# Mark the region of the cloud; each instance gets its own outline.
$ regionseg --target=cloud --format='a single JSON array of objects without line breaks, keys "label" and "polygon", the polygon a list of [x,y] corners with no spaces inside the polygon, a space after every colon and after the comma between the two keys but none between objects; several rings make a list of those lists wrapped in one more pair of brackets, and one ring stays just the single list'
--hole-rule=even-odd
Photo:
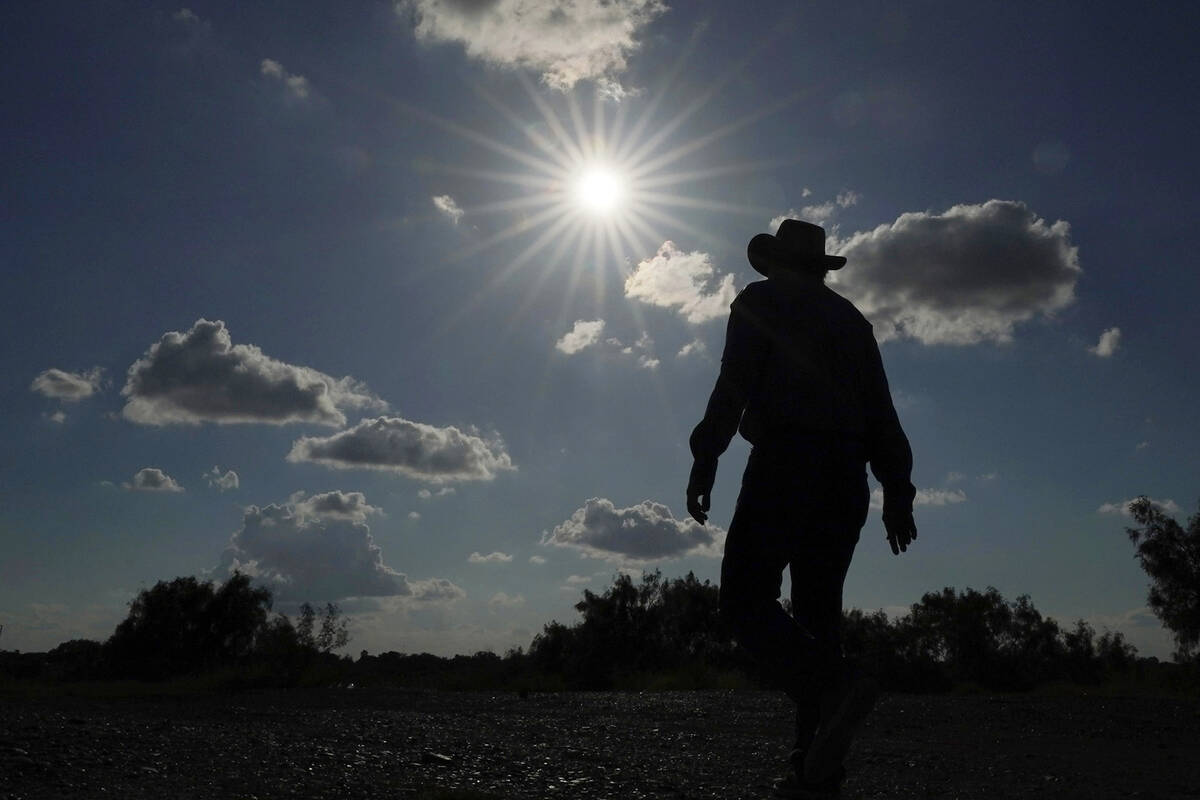
[{"label": "cloud", "polygon": [[48,420],[57,424],[64,424],[67,418],[66,413],[60,409],[46,416]]},{"label": "cloud", "polygon": [[1112,327],[1102,332],[1099,338],[1097,345],[1088,348],[1089,352],[1104,358],[1110,357],[1115,353],[1119,346],[1121,337],[1121,331],[1119,327]]},{"label": "cloud", "polygon": [[541,544],[573,548],[586,556],[616,562],[641,562],[695,555],[715,558],[720,556],[725,534],[724,530],[715,526],[702,526],[690,519],[675,519],[667,506],[647,500],[632,507],[617,509],[609,499],[591,498],[567,520],[542,536]]},{"label": "cloud", "polygon": [[122,413],[127,420],[148,425],[215,423],[261,423],[278,425],[297,422],[317,423],[337,427],[347,423],[342,409],[386,408],[386,404],[361,383],[349,377],[337,379],[310,368],[292,365],[267,357],[256,345],[234,345],[223,321],[198,320],[187,333],[169,331],[129,368],[122,395],[128,399]]},{"label": "cloud", "polygon": [[410,581],[409,584],[412,598],[419,601],[432,602],[438,601],[447,602],[458,600],[467,597],[467,592],[449,580],[442,578],[433,578]]},{"label": "cloud", "polygon": [[362,493],[333,491],[305,498],[296,494],[287,503],[263,507],[251,506],[244,511],[242,527],[234,533],[217,569],[225,574],[240,570],[273,590],[278,600],[324,602],[345,598],[402,596],[411,599],[451,599],[464,593],[446,579],[413,581],[384,563],[382,551],[376,544],[364,520],[380,511],[368,503]]},{"label": "cloud", "polygon": [[699,339],[695,339],[681,347],[677,354],[678,358],[685,358],[689,356],[703,356],[707,354],[707,347],[705,343]]},{"label": "cloud", "polygon": [[95,367],[90,370],[79,372],[70,372],[55,368],[47,369],[35,377],[30,386],[31,391],[37,392],[47,397],[57,399],[64,402],[77,402],[94,394],[102,388],[103,378],[103,368]]},{"label": "cloud", "polygon": [[475,564],[494,563],[510,563],[514,556],[497,551],[484,555],[477,551],[471,553],[468,559],[469,563]]},{"label": "cloud", "polygon": [[638,46],[637,36],[648,23],[667,9],[660,0],[467,0],[407,0],[396,4],[397,11],[414,11],[416,37],[433,42],[455,42],[463,45],[468,56],[496,66],[537,70],[546,84],[565,91],[581,80],[593,79],[608,96],[619,99],[625,92],[614,78],[626,69],[627,58]]},{"label": "cloud", "polygon": [[438,195],[432,197],[432,202],[437,209],[448,216],[456,226],[465,213],[452,196],[448,195]]},{"label": "cloud", "polygon": [[185,7],[178,10],[172,15],[172,19],[183,24],[196,24],[200,22],[200,18],[190,9]]},{"label": "cloud", "polygon": [[133,476],[132,481],[122,483],[122,487],[128,490],[154,492],[180,492],[184,491],[183,487],[159,468],[148,467],[140,470]]},{"label": "cloud", "polygon": [[262,59],[260,66],[260,74],[281,82],[285,88],[288,98],[297,101],[306,101],[310,97],[311,88],[306,78],[300,75],[290,74],[286,71],[282,64],[271,59]]},{"label": "cloud", "polygon": [[303,437],[295,442],[286,459],[291,462],[312,462],[336,469],[373,469],[397,472],[409,477],[436,483],[451,481],[492,480],[499,472],[515,469],[502,441],[495,437],[490,441],[452,426],[441,428],[396,417],[384,417],[362,420],[355,426],[327,437]]},{"label": "cloud", "polygon": [[436,491],[432,491],[428,488],[422,488],[417,493],[418,499],[427,500],[436,497],[441,497],[454,494],[456,490],[452,487],[442,487]]},{"label": "cloud", "polygon": [[567,354],[574,354],[596,343],[601,335],[605,325],[604,320],[599,319],[590,321],[580,320],[575,321],[573,328],[555,343],[555,348]]},{"label": "cloud", "polygon": [[855,303],[875,326],[876,336],[882,340],[906,336],[927,344],[974,344],[986,341],[1003,342],[1011,340],[1014,326],[1037,315],[1049,316],[1073,302],[1075,285],[1081,273],[1076,248],[1071,244],[1069,224],[1061,220],[1049,225],[1022,203],[991,199],[982,205],[957,205],[942,213],[916,212],[902,214],[896,221],[830,244],[830,250],[848,258],[847,268],[830,279],[835,288]]},{"label": "cloud", "polygon": [[222,474],[219,467],[214,465],[212,469],[203,475],[208,484],[211,488],[215,488],[222,492],[239,488],[240,483],[238,474],[234,470],[229,470]]},{"label": "cloud", "polygon": [[1148,440],[1144,440],[1140,442],[1135,446],[1136,450],[1140,451],[1150,447],[1150,443]]},{"label": "cloud", "polygon": [[493,595],[488,602],[489,606],[493,608],[516,608],[524,605],[526,599],[520,594],[510,595],[502,591]]},{"label": "cloud", "polygon": [[846,190],[839,193],[836,197],[836,201],[837,205],[843,208],[847,208],[857,204],[861,197],[860,193],[850,190]]},{"label": "cloud", "polygon": [[411,520],[420,520],[421,516],[420,512],[414,510],[407,513],[407,518]]},{"label": "cloud", "polygon": [[[1104,503],[1097,509],[1098,513],[1104,513],[1108,514],[1117,513],[1127,517],[1132,517],[1130,506],[1139,498],[1134,498],[1115,503]],[[1170,514],[1180,513],[1181,509],[1177,503],[1172,499],[1161,500],[1148,497],[1152,506],[1165,513]]]},{"label": "cloud", "polygon": [[[958,489],[953,490],[937,489],[918,489],[913,502],[914,506],[945,506],[965,502],[968,498],[963,491]],[[871,492],[870,508],[879,509],[883,508],[884,493],[881,488],[876,488]]]},{"label": "cloud", "polygon": [[546,563],[547,559],[539,555],[531,555],[528,562],[537,565],[541,565]]},{"label": "cloud", "polygon": [[660,360],[643,354],[644,355],[639,356],[638,361],[639,366],[645,369],[652,370],[656,370],[660,365]]},{"label": "cloud", "polygon": [[675,310],[690,323],[697,324],[725,316],[736,294],[731,272],[718,279],[708,254],[698,251],[684,253],[670,239],[662,244],[655,256],[642,260],[625,282],[625,296],[653,305]]},{"label": "cloud", "polygon": [[575,586],[584,585],[590,583],[594,580],[594,576],[586,576],[573,574],[566,577],[566,582],[568,585]]}]

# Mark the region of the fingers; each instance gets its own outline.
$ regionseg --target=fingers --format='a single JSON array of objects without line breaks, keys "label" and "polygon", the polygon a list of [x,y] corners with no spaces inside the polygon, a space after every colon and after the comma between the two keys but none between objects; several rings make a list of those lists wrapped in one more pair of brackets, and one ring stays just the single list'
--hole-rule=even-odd
[{"label": "fingers", "polygon": [[708,496],[704,495],[702,500],[700,495],[694,495],[689,493],[687,497],[687,509],[690,515],[701,525],[705,525],[710,504]]},{"label": "fingers", "polygon": [[887,537],[888,542],[894,555],[899,555],[900,551],[895,536],[889,533]]}]

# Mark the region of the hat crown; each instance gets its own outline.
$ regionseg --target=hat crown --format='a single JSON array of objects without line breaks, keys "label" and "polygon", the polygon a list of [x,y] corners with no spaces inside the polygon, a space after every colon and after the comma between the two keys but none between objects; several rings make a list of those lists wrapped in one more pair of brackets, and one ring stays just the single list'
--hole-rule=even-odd
[{"label": "hat crown", "polygon": [[824,228],[818,225],[800,220],[792,219],[785,219],[780,225],[776,234],[776,238],[789,249],[804,255],[821,256],[825,254],[825,242],[826,234]]}]

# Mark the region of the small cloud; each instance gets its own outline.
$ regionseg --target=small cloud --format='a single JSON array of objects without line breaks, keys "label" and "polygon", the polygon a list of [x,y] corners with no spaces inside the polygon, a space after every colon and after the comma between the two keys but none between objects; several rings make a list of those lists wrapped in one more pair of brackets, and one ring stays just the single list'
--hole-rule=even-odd
[{"label": "small cloud", "polygon": [[592,582],[594,578],[593,576],[588,576],[573,574],[566,577],[566,583],[572,586],[584,585]]},{"label": "small cloud", "polygon": [[[1130,506],[1139,498],[1134,498],[1115,503],[1106,502],[1097,509],[1097,513],[1111,514],[1118,513],[1127,517],[1132,517]],[[1152,498],[1148,498],[1152,506],[1167,514],[1179,513],[1181,509],[1177,503],[1172,499],[1161,500]]]},{"label": "small cloud", "polygon": [[[961,503],[966,501],[967,497],[963,491],[959,489],[952,490],[938,489],[918,489],[913,502],[913,506],[943,506]],[[876,488],[871,492],[870,508],[879,509],[883,508],[884,493],[882,488]]]},{"label": "small cloud", "polygon": [[49,415],[48,414],[47,419],[54,423],[61,424],[65,423],[67,416],[61,409]]},{"label": "small cloud", "polygon": [[850,207],[857,204],[861,197],[860,193],[850,190],[846,190],[836,195],[836,201],[837,205],[843,208]]},{"label": "small cloud", "polygon": [[1135,449],[1139,451],[1143,450],[1151,446],[1149,441],[1141,441],[1136,445]]},{"label": "small cloud", "polygon": [[477,551],[471,553],[468,559],[469,563],[477,564],[492,563],[510,563],[514,556],[497,551],[484,555]]},{"label": "small cloud", "polygon": [[987,482],[994,481],[998,476],[997,472],[994,471],[989,473],[979,475],[977,479],[981,482]]},{"label": "small cloud", "polygon": [[146,467],[140,470],[134,475],[131,482],[122,483],[122,487],[128,490],[154,492],[180,492],[184,491],[183,487],[159,468]]},{"label": "small cloud", "polygon": [[946,481],[948,483],[955,483],[960,482],[965,479],[966,476],[961,472],[957,471],[951,471],[947,474]]},{"label": "small cloud", "polygon": [[493,608],[516,608],[524,605],[526,599],[520,594],[510,595],[502,591],[493,595],[488,602],[489,606]]},{"label": "small cloud", "polygon": [[435,207],[441,212],[447,215],[456,226],[465,213],[451,195],[447,195],[432,196],[432,201]]},{"label": "small cloud", "polygon": [[1121,338],[1121,331],[1119,327],[1112,327],[1102,332],[1096,345],[1088,348],[1088,351],[1100,357],[1105,358],[1110,357],[1115,353],[1119,346]]},{"label": "small cloud", "polygon": [[418,520],[421,518],[421,514],[417,511],[414,510],[407,513],[407,518],[411,520]]},{"label": "small cloud", "polygon": [[215,488],[222,492],[230,490],[238,489],[240,485],[239,476],[235,471],[231,470],[222,473],[219,467],[214,465],[212,469],[203,475],[207,483],[211,488]]},{"label": "small cloud", "polygon": [[39,393],[46,397],[66,402],[77,402],[94,394],[102,388],[103,372],[102,367],[95,367],[90,370],[79,372],[71,372],[55,368],[47,369],[35,377],[30,386],[31,391]]},{"label": "small cloud", "polygon": [[555,343],[555,349],[567,354],[573,354],[595,344],[599,339],[603,331],[605,324],[604,320],[599,319],[590,321],[580,320],[575,321],[573,328]]},{"label": "small cloud", "polygon": [[676,519],[667,506],[647,500],[629,508],[618,508],[607,498],[591,498],[568,519],[549,532],[543,532],[541,544],[575,549],[583,556],[617,562],[643,562],[687,556],[720,557],[726,531],[714,525],[702,526],[690,518]]},{"label": "small cloud", "polygon": [[355,426],[327,437],[303,437],[295,441],[287,459],[291,463],[310,462],[337,469],[371,469],[395,472],[420,480],[435,483],[454,481],[493,480],[499,472],[516,470],[502,442],[498,437],[487,439],[453,426],[439,427],[395,417],[385,417],[362,420]]},{"label": "small cloud", "polygon": [[280,81],[284,86],[288,97],[297,101],[303,101],[308,99],[311,91],[310,86],[306,78],[302,76],[288,73],[280,62],[270,59],[262,59],[260,66],[260,74],[269,78]]},{"label": "small cloud", "polygon": [[427,500],[438,497],[442,497],[454,494],[456,491],[454,487],[442,487],[435,491],[432,491],[428,488],[422,488],[417,493],[418,499]]},{"label": "small cloud", "polygon": [[172,15],[172,19],[183,24],[200,24],[200,18],[192,11],[188,8],[181,8]]},{"label": "small cloud", "polygon": [[547,559],[539,555],[532,555],[529,559],[529,563],[537,565],[542,565],[546,563]]},{"label": "small cloud", "polygon": [[702,356],[707,354],[707,347],[703,341],[696,339],[682,346],[677,355],[678,358],[685,358],[691,356]]},{"label": "small cloud", "polygon": [[640,261],[625,283],[625,296],[653,305],[674,310],[692,324],[698,324],[726,316],[737,291],[734,286],[732,272],[719,277],[708,254],[700,251],[684,252],[669,240],[663,243],[655,255]]},{"label": "small cloud", "polygon": [[785,213],[773,218],[768,225],[769,232],[774,233],[785,219],[797,219],[824,226],[833,219],[838,209],[834,202],[828,201],[823,203],[803,206],[799,210],[791,208]]},{"label": "small cloud", "polygon": [[801,193],[801,197],[805,198],[811,196],[813,193],[811,189],[807,187],[804,187]]},{"label": "small cloud", "polygon": [[640,367],[650,370],[656,370],[660,364],[660,360],[643,354],[644,355],[639,356],[638,363]]}]

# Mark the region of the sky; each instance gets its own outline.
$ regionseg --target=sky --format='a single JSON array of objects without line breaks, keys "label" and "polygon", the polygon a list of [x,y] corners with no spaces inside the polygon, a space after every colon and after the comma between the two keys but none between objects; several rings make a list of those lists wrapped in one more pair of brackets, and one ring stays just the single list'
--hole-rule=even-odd
[{"label": "sky", "polygon": [[71,638],[106,639],[139,590],[184,574],[220,582],[238,568],[273,590],[278,610],[336,601],[352,622],[349,650],[461,653],[526,646],[551,618],[571,624],[582,590],[602,591],[620,570],[715,580],[749,446],[737,439],[721,461],[707,527],[686,517],[687,441],[716,378],[730,301],[757,276],[744,256],[747,240],[792,216],[824,225],[828,250],[849,260],[828,282],[871,320],[914,456],[919,540],[895,558],[872,511],[845,585],[845,606],[901,614],[926,591],[994,587],[1062,621],[1122,632],[1144,655],[1169,656],[1172,641],[1145,605],[1148,583],[1125,533],[1127,501],[1144,494],[1182,522],[1200,498],[1197,232],[1197,10],[1176,4],[973,3],[724,3],[713,0],[412,0],[350,3],[7,3],[0,15],[1,275],[0,648],[41,651]]}]

